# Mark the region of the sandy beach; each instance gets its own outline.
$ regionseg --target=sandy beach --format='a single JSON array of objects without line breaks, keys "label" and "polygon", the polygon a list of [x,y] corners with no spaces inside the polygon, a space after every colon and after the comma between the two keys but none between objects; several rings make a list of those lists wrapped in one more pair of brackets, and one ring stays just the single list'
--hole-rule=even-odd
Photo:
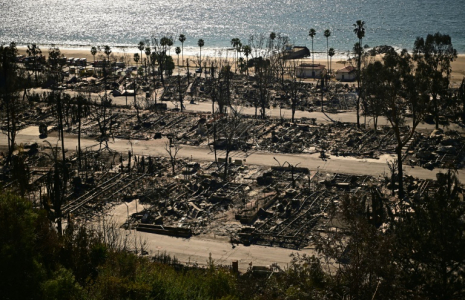
[{"label": "sandy beach", "polygon": [[[459,85],[465,77],[465,54],[459,54],[457,59],[452,64],[451,82],[453,86]],[[74,49],[70,48],[60,49],[64,56],[70,58],[72,57],[77,58],[87,58],[87,62],[92,62],[94,59],[90,52],[90,46],[88,50],[82,49]],[[133,54],[137,52],[132,48],[128,49],[124,48],[116,48],[110,56],[112,59],[116,59],[120,61],[129,61],[135,65],[133,59]],[[340,58],[332,60],[331,67],[332,70],[336,70],[344,68],[344,60]],[[184,55],[184,60],[190,59],[189,60],[194,68],[198,57],[190,55]],[[326,59],[314,59],[315,63],[326,65],[327,63]],[[17,47],[20,54],[26,55],[27,47]],[[97,60],[105,58],[103,52],[101,52],[96,55],[95,59]],[[42,55],[48,56],[49,48],[42,48]],[[173,48],[172,50],[172,55],[176,65],[177,63],[177,58]],[[215,57],[202,56],[202,60],[210,58],[211,60]],[[312,59],[303,59],[302,62],[312,62]],[[145,54],[143,52],[143,58],[145,58]],[[234,60],[231,56],[229,59]]]}]

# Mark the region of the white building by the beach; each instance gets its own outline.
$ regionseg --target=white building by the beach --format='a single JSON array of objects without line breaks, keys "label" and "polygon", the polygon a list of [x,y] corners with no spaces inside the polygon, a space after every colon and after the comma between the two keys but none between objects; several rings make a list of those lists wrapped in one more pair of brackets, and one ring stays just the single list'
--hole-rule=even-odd
[{"label": "white building by the beach", "polygon": [[352,66],[347,66],[344,68],[340,69],[336,71],[336,80],[341,81],[352,81],[356,80],[357,72],[356,73],[356,68]]},{"label": "white building by the beach", "polygon": [[326,73],[326,69],[324,65],[319,64],[315,64],[303,63],[300,66],[296,67],[296,76],[299,78],[320,78]]}]

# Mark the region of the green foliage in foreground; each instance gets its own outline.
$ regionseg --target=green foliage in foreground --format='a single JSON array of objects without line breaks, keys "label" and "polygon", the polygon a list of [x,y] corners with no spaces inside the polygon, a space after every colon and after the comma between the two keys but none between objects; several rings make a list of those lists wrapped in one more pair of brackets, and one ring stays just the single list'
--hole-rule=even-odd
[{"label": "green foliage in foreground", "polygon": [[87,229],[69,227],[61,238],[48,222],[45,212],[33,210],[29,202],[9,193],[1,193],[0,198],[0,289],[2,293],[2,299],[169,299],[237,299],[236,278],[229,271],[215,268],[213,264],[207,269],[197,269],[177,271],[174,267],[157,263],[130,253],[111,248],[102,243],[101,236]]},{"label": "green foliage in foreground", "polygon": [[372,299],[465,299],[465,219],[464,190],[452,173],[439,175],[437,192],[393,205],[374,192],[372,197],[353,194],[342,200],[339,208],[334,215],[346,226],[342,230],[324,233],[315,238],[317,249],[321,252],[323,260],[307,256],[293,255],[288,268],[280,273],[258,275],[251,272],[241,275],[232,274],[228,269],[218,268],[211,259],[207,268],[188,268],[175,264],[175,260],[165,255],[159,258],[165,263],[156,262],[146,257],[141,257],[105,242],[100,234],[89,229],[70,225],[60,237],[50,224],[44,211],[33,209],[29,202],[18,196],[5,192],[0,192],[0,290],[3,299],[208,299]]},{"label": "green foliage in foreground", "polygon": [[[149,259],[104,244],[102,236],[91,230],[82,227],[68,226],[61,238],[47,219],[45,211],[33,209],[28,201],[18,196],[3,191],[0,195],[0,287],[3,299],[169,299],[177,300],[208,299],[260,299],[285,298],[286,293],[294,296],[288,299],[297,299],[322,284],[324,276],[317,259],[296,256],[287,276],[257,278],[249,274],[238,276],[227,269],[218,268],[211,259],[207,268],[181,268],[172,265],[155,262]],[[305,274],[307,279],[302,281],[296,279]]]}]

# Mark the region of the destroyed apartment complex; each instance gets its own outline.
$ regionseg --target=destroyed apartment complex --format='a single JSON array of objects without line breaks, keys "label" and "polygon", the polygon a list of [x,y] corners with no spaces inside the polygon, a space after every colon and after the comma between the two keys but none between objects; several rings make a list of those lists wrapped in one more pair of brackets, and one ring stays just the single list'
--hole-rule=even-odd
[{"label": "destroyed apartment complex", "polygon": [[[59,70],[47,67],[48,62],[37,59],[17,62],[19,71],[29,74],[30,87],[16,92],[14,107],[2,106],[2,130],[5,134],[1,140],[1,186],[17,191],[36,206],[45,208],[54,222],[74,222],[88,224],[113,215],[118,225],[124,229],[183,238],[220,237],[234,244],[255,245],[300,249],[310,246],[315,232],[333,231],[334,223],[329,217],[344,197],[355,196],[366,201],[366,216],[381,226],[386,209],[395,212],[400,196],[413,199],[438,188],[435,173],[463,169],[465,160],[465,136],[458,117],[463,109],[459,105],[456,112],[446,105],[438,106],[438,118],[428,113],[417,114],[401,104],[395,118],[390,118],[393,109],[369,101],[361,102],[357,82],[339,83],[334,77],[309,79],[293,76],[292,61],[258,61],[243,71],[210,58],[196,74],[193,67],[179,66],[170,72],[160,72],[147,65],[124,72],[123,65],[96,63],[92,69],[87,61],[68,62]],[[463,86],[449,91],[452,96],[459,93]]]}]

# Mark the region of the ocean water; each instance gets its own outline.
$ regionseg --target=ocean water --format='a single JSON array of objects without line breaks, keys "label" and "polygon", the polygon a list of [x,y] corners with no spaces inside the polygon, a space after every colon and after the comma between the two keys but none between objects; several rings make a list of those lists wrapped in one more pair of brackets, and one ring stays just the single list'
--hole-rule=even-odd
[{"label": "ocean water", "polygon": [[[310,48],[311,40],[308,36],[308,30],[313,27],[317,32],[313,42],[315,51],[326,52],[326,38],[322,35],[325,29],[332,30],[328,45],[336,50],[336,56],[341,56],[352,48],[357,39],[353,31],[353,24],[359,19],[365,21],[366,33],[363,43],[371,47],[385,44],[400,48],[412,49],[416,36],[425,36],[429,33],[441,32],[451,36],[454,47],[461,53],[465,53],[465,0],[386,0],[382,1],[358,0],[286,0],[282,1],[266,0],[188,0],[178,1],[144,0],[0,0],[0,43],[8,43],[14,40],[19,46],[34,42],[43,45],[55,44],[64,47],[89,47],[93,45],[134,46],[141,40],[168,34],[176,37],[181,33],[186,34],[185,53],[198,53],[197,40],[201,38],[206,42],[202,52],[211,54],[217,50],[229,47],[232,38],[240,38],[243,44],[247,44],[249,36],[263,34],[268,36],[271,31],[287,36],[293,45],[305,45]],[[176,39],[175,46],[181,45]]]}]

